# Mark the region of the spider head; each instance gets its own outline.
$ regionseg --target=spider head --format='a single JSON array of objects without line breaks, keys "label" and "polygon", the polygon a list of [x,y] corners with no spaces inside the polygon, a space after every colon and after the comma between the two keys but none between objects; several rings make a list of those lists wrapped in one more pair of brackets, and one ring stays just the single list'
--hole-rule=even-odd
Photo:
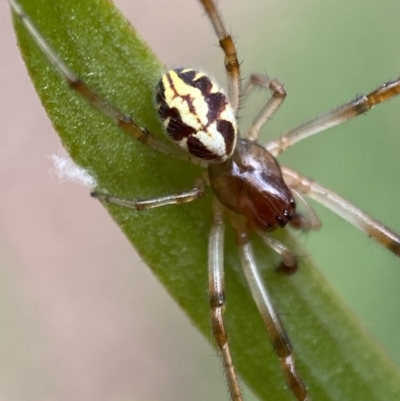
[{"label": "spider head", "polygon": [[224,163],[216,165],[209,165],[209,173],[210,181],[216,195],[222,204],[230,210],[246,217],[253,227],[263,230],[273,230],[279,227],[283,227],[294,217],[296,206],[292,193],[283,180],[280,168],[274,157],[260,145],[244,139],[239,139],[234,154]]}]

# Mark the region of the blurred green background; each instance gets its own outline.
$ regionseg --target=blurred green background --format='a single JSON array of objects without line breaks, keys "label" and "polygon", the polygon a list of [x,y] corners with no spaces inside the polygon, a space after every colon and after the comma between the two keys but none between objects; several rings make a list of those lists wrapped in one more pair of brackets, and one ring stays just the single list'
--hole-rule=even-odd
[{"label": "blurred green background", "polygon": [[[1,63],[1,111],[5,145],[1,151],[0,239],[3,244],[1,264],[2,294],[0,355],[2,376],[1,398],[20,400],[48,399],[119,400],[227,399],[227,392],[215,353],[188,324],[141,264],[132,269],[133,255],[125,240],[103,211],[88,198],[86,190],[67,185],[61,186],[47,175],[51,165],[46,156],[61,148],[43,113],[20,103],[30,96],[40,109],[23,69],[16,50],[6,4],[1,3],[2,35],[10,49]],[[335,107],[400,75],[399,23],[400,3],[393,1],[232,1],[218,2],[226,23],[237,42],[244,78],[252,72],[264,73],[283,82],[288,93],[287,100],[263,132],[263,139],[272,138],[303,121]],[[281,162],[322,183],[400,233],[400,214],[397,208],[400,198],[400,98],[378,107],[365,116],[300,143],[280,158]],[[400,366],[400,261],[327,210],[315,205],[324,225],[321,232],[300,235],[314,259],[373,335],[379,339],[389,356]],[[169,67],[190,66],[211,72],[221,83],[225,82],[221,53],[214,35],[198,4],[194,1],[137,0],[117,2],[127,17]],[[241,125],[244,129],[267,96],[262,91],[248,102],[242,113]],[[142,357],[117,349],[117,343],[144,351]],[[139,293],[146,287],[146,299]],[[81,342],[86,335],[91,340]]]}]

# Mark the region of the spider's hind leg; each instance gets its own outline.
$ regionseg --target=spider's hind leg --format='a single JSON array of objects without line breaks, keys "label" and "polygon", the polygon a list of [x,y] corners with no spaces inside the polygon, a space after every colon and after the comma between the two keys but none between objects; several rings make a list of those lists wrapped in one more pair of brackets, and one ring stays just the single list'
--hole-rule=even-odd
[{"label": "spider's hind leg", "polygon": [[234,42],[231,36],[227,31],[220,14],[213,0],[200,0],[213,26],[215,32],[219,40],[219,43],[225,55],[224,65],[228,76],[228,84],[229,90],[228,95],[233,109],[236,115],[239,104],[239,97],[241,93],[240,83],[241,85],[240,72],[240,65],[238,61],[235,43]]},{"label": "spider's hind leg", "polygon": [[15,15],[19,18],[30,35],[45,56],[59,75],[65,82],[71,90],[77,93],[95,108],[107,116],[120,128],[125,132],[140,142],[156,151],[177,159],[188,161],[194,164],[199,164],[205,166],[204,162],[187,153],[183,152],[172,144],[158,139],[154,135],[146,129],[140,126],[116,107],[109,101],[103,98],[91,87],[73,71],[69,67],[58,55],[45,38],[41,34],[34,24],[25,13],[22,7],[15,0],[8,0]]}]

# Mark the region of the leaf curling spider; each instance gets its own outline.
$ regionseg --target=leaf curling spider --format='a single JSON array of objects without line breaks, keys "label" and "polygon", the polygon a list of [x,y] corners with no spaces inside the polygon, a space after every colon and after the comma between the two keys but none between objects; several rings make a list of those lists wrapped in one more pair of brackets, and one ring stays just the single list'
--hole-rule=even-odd
[{"label": "leaf curling spider", "polygon": [[[184,132],[181,146],[189,151],[188,155],[156,139],[145,129],[138,126],[101,98],[72,72],[68,68],[51,49],[29,21],[15,2],[10,2],[42,49],[70,86],[115,121],[125,131],[154,149],[172,156],[208,167],[208,176],[200,180],[193,190],[170,196],[134,202],[95,191],[94,196],[106,201],[141,210],[177,203],[189,202],[203,196],[204,184],[210,184],[220,202],[214,202],[214,222],[210,237],[210,275],[209,288],[212,313],[213,332],[223,358],[232,399],[240,400],[241,396],[230,355],[222,314],[224,304],[223,277],[222,265],[223,215],[228,214],[236,231],[245,274],[276,351],[280,359],[288,386],[298,400],[310,399],[294,365],[290,344],[256,268],[248,235],[249,229],[257,231],[267,245],[282,255],[283,269],[296,270],[296,261],[290,250],[266,235],[265,231],[284,226],[288,223],[298,228],[315,229],[319,227],[319,220],[304,201],[301,193],[310,196],[345,218],[396,254],[400,255],[400,242],[399,237],[333,193],[286,168],[280,168],[275,159],[284,150],[298,141],[363,113],[376,104],[400,93],[400,84],[398,80],[383,86],[375,91],[296,128],[266,145],[266,149],[256,144],[259,130],[263,124],[279,107],[286,95],[280,83],[255,74],[244,89],[240,89],[240,71],[235,48],[231,38],[226,31],[213,2],[202,0],[203,4],[218,36],[225,55],[225,63],[229,80],[228,102],[219,88],[203,74],[189,69],[169,71],[163,78],[166,82],[158,87],[160,117],[164,120],[167,132],[176,143],[176,134]],[[199,131],[192,119],[208,120],[200,126],[210,137],[209,125],[221,123],[235,125],[234,117],[238,108],[240,96],[248,93],[255,84],[271,90],[272,97],[254,121],[245,139],[236,139],[236,129],[228,129],[229,133],[223,136],[221,127],[214,132],[217,137],[207,147],[205,138],[197,138],[197,146],[188,145]],[[293,194],[305,205],[306,216],[296,214]],[[216,148],[210,148],[218,138],[224,144],[232,143],[217,156]],[[222,100],[216,109],[211,109],[210,94],[220,95]],[[189,111],[170,105],[175,98],[187,104]],[[167,89],[171,89],[174,94],[165,100]],[[198,85],[200,80],[212,88],[208,89]],[[205,100],[206,107],[197,105],[197,100]],[[188,114],[186,121],[182,116]],[[226,113],[231,106],[232,112]]]}]

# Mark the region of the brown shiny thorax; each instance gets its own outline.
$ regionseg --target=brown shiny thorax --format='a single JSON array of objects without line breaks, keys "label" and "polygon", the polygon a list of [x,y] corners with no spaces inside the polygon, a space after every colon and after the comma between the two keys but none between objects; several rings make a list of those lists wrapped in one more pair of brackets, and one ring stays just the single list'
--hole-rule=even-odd
[{"label": "brown shiny thorax", "polygon": [[238,139],[234,154],[226,161],[217,165],[211,163],[208,168],[210,182],[213,189],[220,202],[231,211],[246,216],[250,224],[257,228],[265,230],[272,230],[278,227],[284,227],[292,218],[295,211],[295,202],[289,189],[283,180],[281,170],[277,161],[266,149],[254,142],[244,139]]}]

